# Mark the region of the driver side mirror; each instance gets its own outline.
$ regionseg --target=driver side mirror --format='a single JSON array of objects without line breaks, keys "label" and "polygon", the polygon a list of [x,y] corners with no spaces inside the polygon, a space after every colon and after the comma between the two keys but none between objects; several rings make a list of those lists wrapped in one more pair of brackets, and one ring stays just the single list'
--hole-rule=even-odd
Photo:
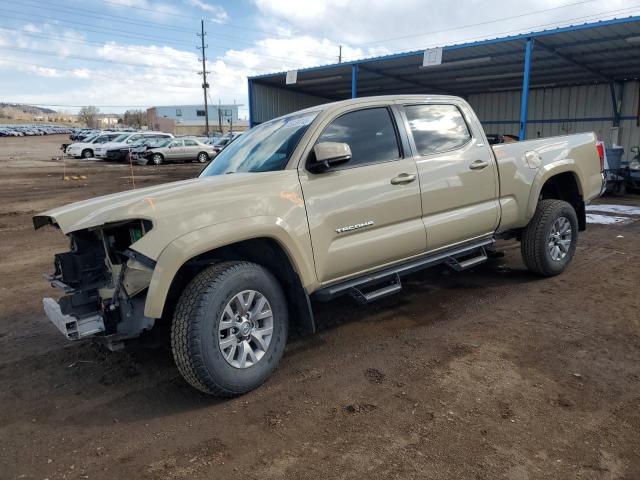
[{"label": "driver side mirror", "polygon": [[347,143],[333,142],[322,142],[317,144],[313,147],[314,157],[309,165],[310,170],[317,172],[327,170],[333,167],[346,163],[351,160],[352,155],[350,147]]}]

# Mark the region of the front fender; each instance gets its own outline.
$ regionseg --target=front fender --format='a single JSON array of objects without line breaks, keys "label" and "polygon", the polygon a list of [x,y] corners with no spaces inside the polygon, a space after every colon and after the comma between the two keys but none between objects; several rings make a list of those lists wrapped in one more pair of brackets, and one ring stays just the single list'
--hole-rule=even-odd
[{"label": "front fender", "polygon": [[578,189],[580,194],[584,194],[583,190],[584,180],[581,176],[580,170],[577,166],[575,160],[566,157],[566,159],[558,160],[543,166],[539,169],[532,183],[530,194],[525,214],[527,221],[531,219],[535,213],[537,207],[540,194],[545,183],[552,177],[562,173],[568,172],[572,173],[575,177]]},{"label": "front fender", "polygon": [[172,283],[179,269],[189,260],[201,254],[238,242],[255,238],[270,238],[278,242],[283,248],[307,291],[313,291],[317,286],[317,278],[314,269],[310,238],[306,223],[298,228],[288,224],[281,218],[269,216],[256,216],[212,225],[196,230],[177,238],[165,247],[158,258],[149,286],[145,306],[145,316],[152,318],[160,318]]}]

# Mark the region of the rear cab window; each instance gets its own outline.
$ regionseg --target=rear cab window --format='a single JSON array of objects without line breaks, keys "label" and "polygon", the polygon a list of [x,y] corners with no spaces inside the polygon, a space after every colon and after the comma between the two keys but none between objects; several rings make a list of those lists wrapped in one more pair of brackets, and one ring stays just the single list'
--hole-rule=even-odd
[{"label": "rear cab window", "polygon": [[418,105],[405,105],[404,110],[417,151],[418,155],[429,155],[454,150],[460,148],[472,140],[470,130],[461,111],[457,106],[450,104],[420,104]]}]

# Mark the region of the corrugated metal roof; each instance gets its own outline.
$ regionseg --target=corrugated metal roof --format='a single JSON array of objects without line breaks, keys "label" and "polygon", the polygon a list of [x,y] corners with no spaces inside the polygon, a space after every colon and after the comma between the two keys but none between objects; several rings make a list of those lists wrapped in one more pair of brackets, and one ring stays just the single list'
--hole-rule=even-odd
[{"label": "corrugated metal roof", "polygon": [[296,85],[285,85],[286,71],[251,77],[252,82],[330,99],[350,98],[351,86],[351,64],[358,64],[358,95],[376,95],[398,93],[443,93],[463,95],[479,92],[521,89],[525,43],[528,38],[535,38],[535,43],[530,81],[531,87],[579,85],[640,78],[640,16],[635,16],[514,35],[443,47],[442,65],[422,68],[423,50],[405,52],[381,57],[368,58],[346,63],[299,69]]}]

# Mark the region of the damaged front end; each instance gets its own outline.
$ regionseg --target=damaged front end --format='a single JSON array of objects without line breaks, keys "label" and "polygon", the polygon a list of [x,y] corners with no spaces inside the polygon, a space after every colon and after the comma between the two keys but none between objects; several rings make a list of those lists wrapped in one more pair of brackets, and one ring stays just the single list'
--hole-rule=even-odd
[{"label": "damaged front end", "polygon": [[76,340],[89,337],[103,338],[113,348],[123,340],[139,336],[143,331],[152,329],[155,319],[144,316],[144,302],[156,262],[129,248],[154,227],[149,220],[129,220],[72,232],[68,234],[70,238],[70,252],[55,254],[54,273],[47,276],[52,286],[62,290],[63,296],[57,300],[50,298],[43,299],[44,309],[48,317],[69,340]]}]

